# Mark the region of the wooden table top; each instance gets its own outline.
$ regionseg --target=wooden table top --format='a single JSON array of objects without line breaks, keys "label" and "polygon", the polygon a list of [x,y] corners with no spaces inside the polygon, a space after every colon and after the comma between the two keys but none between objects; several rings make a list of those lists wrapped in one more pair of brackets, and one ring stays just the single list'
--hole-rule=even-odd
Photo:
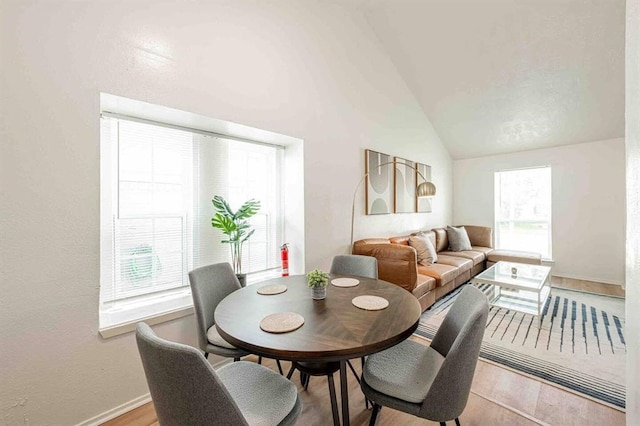
[{"label": "wooden table top", "polygon": [[[410,336],[417,327],[421,312],[420,305],[414,296],[399,286],[380,280],[344,275],[331,274],[330,279],[342,277],[357,278],[360,282],[356,287],[336,287],[330,283],[327,287],[327,298],[322,300],[311,299],[311,290],[307,287],[305,275],[300,275],[276,278],[237,290],[225,298],[218,306],[215,312],[215,322],[220,335],[231,343],[258,355],[286,360],[313,360],[334,361],[355,358],[377,352],[397,344]],[[279,334],[269,333],[260,329],[260,322],[265,316],[280,312],[296,312],[304,317],[305,323],[295,331]],[[389,301],[389,307],[376,311],[369,311],[358,308],[352,304],[352,298],[363,295],[381,296]],[[272,295],[263,295],[256,293],[259,287],[284,283],[288,289],[283,293]]]}]

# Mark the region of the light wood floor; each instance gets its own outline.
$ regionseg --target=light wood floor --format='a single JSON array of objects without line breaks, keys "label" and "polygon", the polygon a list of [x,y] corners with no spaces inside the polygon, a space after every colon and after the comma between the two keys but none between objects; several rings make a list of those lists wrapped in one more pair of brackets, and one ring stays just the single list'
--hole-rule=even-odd
[{"label": "light wood floor", "polygon": [[[468,403],[460,419],[462,426],[479,425],[625,425],[625,413],[596,402],[485,361],[479,359]],[[332,424],[326,377],[312,377],[308,390],[304,391],[299,382],[299,377],[297,373],[293,377],[303,401],[303,412],[297,424],[308,426]],[[365,409],[363,396],[353,375],[348,373],[351,424],[355,426],[368,425],[371,410]],[[138,426],[159,425],[151,402],[104,424],[108,426],[134,425]],[[384,407],[378,417],[376,424],[381,426],[412,425],[436,425],[436,423],[421,419]],[[624,291],[617,290],[614,286],[575,280],[553,278],[553,285],[569,288],[624,297]],[[277,370],[274,361],[265,360],[267,367]],[[413,336],[415,340],[429,344],[426,340]],[[335,378],[339,396],[339,379],[336,374]],[[246,360],[257,361],[257,357],[249,356]],[[283,362],[283,367],[288,370],[288,362]],[[353,362],[358,370],[360,362]]]}]

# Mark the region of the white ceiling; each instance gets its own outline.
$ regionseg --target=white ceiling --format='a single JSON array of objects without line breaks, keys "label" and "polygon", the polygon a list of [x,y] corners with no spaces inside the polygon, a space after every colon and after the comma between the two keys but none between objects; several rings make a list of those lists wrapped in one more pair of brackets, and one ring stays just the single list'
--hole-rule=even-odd
[{"label": "white ceiling", "polygon": [[364,13],[374,32],[419,102],[453,158],[458,159],[624,137],[624,76],[625,0],[324,0],[359,9]]}]

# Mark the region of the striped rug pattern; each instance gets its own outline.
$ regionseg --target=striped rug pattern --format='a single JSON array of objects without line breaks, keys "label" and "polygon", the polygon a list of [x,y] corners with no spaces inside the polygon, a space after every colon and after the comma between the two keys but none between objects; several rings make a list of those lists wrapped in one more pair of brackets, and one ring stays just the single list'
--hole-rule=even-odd
[{"label": "striped rug pattern", "polygon": [[[536,316],[498,307],[491,307],[481,350],[480,357],[594,399],[621,410],[625,408],[625,372],[626,350],[624,331],[624,299],[590,294],[553,287],[542,312],[541,320]],[[431,340],[462,287],[443,298],[423,313],[416,333]],[[478,286],[483,292],[489,289],[485,286]]]}]

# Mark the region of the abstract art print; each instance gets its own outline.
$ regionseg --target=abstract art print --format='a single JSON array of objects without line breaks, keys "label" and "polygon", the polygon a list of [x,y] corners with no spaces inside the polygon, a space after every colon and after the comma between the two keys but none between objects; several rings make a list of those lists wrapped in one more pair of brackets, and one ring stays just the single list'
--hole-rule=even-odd
[{"label": "abstract art print", "polygon": [[[417,186],[426,181],[431,181],[431,166],[424,164],[420,163],[416,163],[416,173]],[[416,198],[417,212],[432,212],[431,198],[424,197],[418,198],[416,193]]]},{"label": "abstract art print", "polygon": [[394,194],[393,187],[393,166],[391,158],[389,155],[366,149],[365,152],[365,171],[367,178],[365,194],[366,202],[366,214],[370,215],[381,214],[390,214],[393,210],[393,198]]},{"label": "abstract art print", "polygon": [[416,213],[416,185],[415,162],[398,157],[394,157],[395,169],[394,181],[395,195],[394,213]]}]

